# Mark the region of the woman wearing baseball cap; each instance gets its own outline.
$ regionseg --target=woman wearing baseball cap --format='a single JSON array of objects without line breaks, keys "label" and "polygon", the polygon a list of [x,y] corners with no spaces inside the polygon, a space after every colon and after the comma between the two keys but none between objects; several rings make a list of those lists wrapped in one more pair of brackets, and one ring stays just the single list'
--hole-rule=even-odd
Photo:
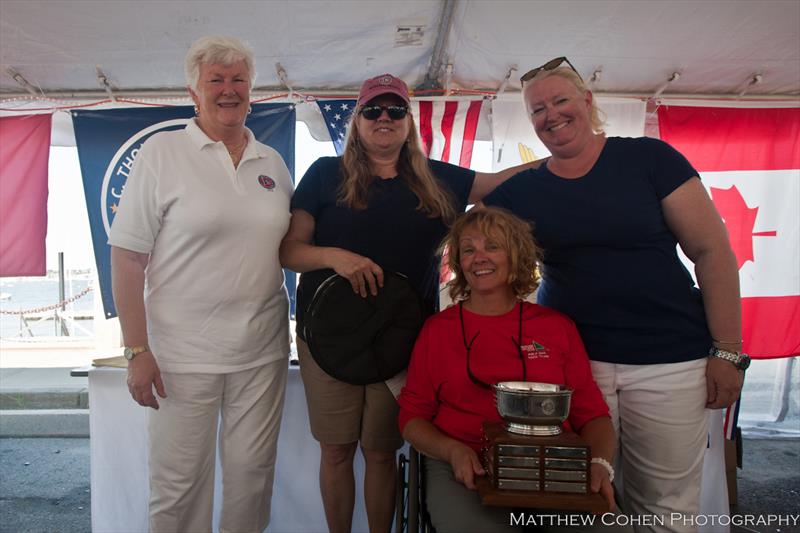
[{"label": "woman wearing baseball cap", "polygon": [[321,445],[320,486],[329,531],[350,531],[355,493],[353,459],[359,441],[365,460],[365,502],[370,531],[388,531],[392,521],[395,497],[395,451],[403,444],[396,422],[398,406],[385,382],[357,386],[334,378],[321,369],[309,352],[304,335],[304,316],[319,285],[335,272],[349,281],[355,294],[376,296],[384,284],[384,271],[404,274],[422,299],[429,314],[437,308],[439,270],[435,250],[457,215],[469,204],[479,201],[501,182],[530,165],[512,168],[496,174],[480,173],[427,158],[421,148],[416,126],[409,108],[410,100],[407,84],[387,73],[363,82],[349,130],[343,157],[321,157],[311,166],[297,187],[291,205],[292,221],[281,247],[281,264],[302,274],[297,293],[297,341],[312,433]]}]

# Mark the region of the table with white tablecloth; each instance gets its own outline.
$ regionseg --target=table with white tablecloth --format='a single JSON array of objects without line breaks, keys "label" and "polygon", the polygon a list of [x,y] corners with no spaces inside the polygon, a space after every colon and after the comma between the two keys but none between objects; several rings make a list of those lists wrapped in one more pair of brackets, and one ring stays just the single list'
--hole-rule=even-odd
[{"label": "table with white tablecloth", "polygon": [[[146,532],[148,528],[147,409],[134,404],[127,390],[125,369],[95,368],[89,371],[92,531],[105,533],[118,532],[123,533]],[[279,440],[271,519],[268,531],[316,533],[327,530],[318,485],[319,446],[310,433],[305,397],[298,367],[292,366],[289,371],[282,425]],[[353,522],[353,531],[368,531],[361,484],[357,482],[356,507]],[[217,467],[214,508],[215,532],[220,513],[221,476],[218,462]],[[363,479],[363,459],[356,453],[356,479]]]},{"label": "table with white tablecloth", "polygon": [[[134,404],[127,391],[125,370],[116,368],[94,368],[89,371],[91,457],[91,493],[92,531],[105,533],[122,532],[126,533],[147,532],[148,526],[147,409]],[[316,533],[327,530],[318,484],[319,446],[310,433],[304,392],[298,368],[292,365],[289,370],[283,419],[279,441],[271,521],[267,531],[280,532]],[[721,411],[713,411],[710,433],[713,437],[705,462],[700,513],[710,515],[728,514],[728,507],[723,454]],[[363,503],[362,483],[358,482],[352,531],[363,532],[368,530]],[[215,489],[214,522],[216,531],[220,513],[221,478],[218,463]],[[363,479],[363,459],[356,453],[356,480]]]}]

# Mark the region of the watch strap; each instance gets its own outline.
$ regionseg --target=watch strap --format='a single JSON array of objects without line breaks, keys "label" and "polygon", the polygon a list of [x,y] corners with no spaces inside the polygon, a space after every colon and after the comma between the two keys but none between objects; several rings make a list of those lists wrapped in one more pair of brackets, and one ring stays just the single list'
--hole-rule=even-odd
[{"label": "watch strap", "polygon": [[721,349],[716,347],[712,347],[709,352],[710,356],[722,359],[732,363],[740,370],[745,370],[749,367],[750,359],[748,355],[742,352],[737,352]]},{"label": "watch strap", "polygon": [[131,360],[137,355],[146,352],[150,350],[147,345],[142,345],[138,346],[130,347],[125,347],[124,354],[127,360]]}]

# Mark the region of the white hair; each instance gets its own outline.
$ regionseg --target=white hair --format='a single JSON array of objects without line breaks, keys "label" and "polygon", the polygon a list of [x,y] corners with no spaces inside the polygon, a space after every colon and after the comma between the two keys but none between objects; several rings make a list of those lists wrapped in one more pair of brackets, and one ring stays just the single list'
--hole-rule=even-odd
[{"label": "white hair", "polygon": [[253,52],[249,45],[236,38],[218,35],[203,37],[197,40],[191,45],[185,60],[185,72],[187,84],[195,91],[197,91],[201,64],[220,63],[224,65],[230,65],[239,61],[244,61],[249,75],[251,89],[254,83],[256,75],[254,65]]}]

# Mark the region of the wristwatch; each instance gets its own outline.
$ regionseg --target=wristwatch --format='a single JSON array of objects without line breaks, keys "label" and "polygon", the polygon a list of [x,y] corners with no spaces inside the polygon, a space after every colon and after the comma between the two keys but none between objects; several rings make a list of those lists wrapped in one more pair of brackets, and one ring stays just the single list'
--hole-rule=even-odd
[{"label": "wristwatch", "polygon": [[751,358],[746,353],[740,352],[736,352],[720,349],[716,347],[711,347],[709,354],[712,357],[716,357],[731,362],[738,370],[745,371],[751,365]]},{"label": "wristwatch", "polygon": [[143,353],[149,351],[149,348],[146,344],[141,346],[129,347],[125,347],[123,354],[126,359],[130,361],[137,355]]}]

